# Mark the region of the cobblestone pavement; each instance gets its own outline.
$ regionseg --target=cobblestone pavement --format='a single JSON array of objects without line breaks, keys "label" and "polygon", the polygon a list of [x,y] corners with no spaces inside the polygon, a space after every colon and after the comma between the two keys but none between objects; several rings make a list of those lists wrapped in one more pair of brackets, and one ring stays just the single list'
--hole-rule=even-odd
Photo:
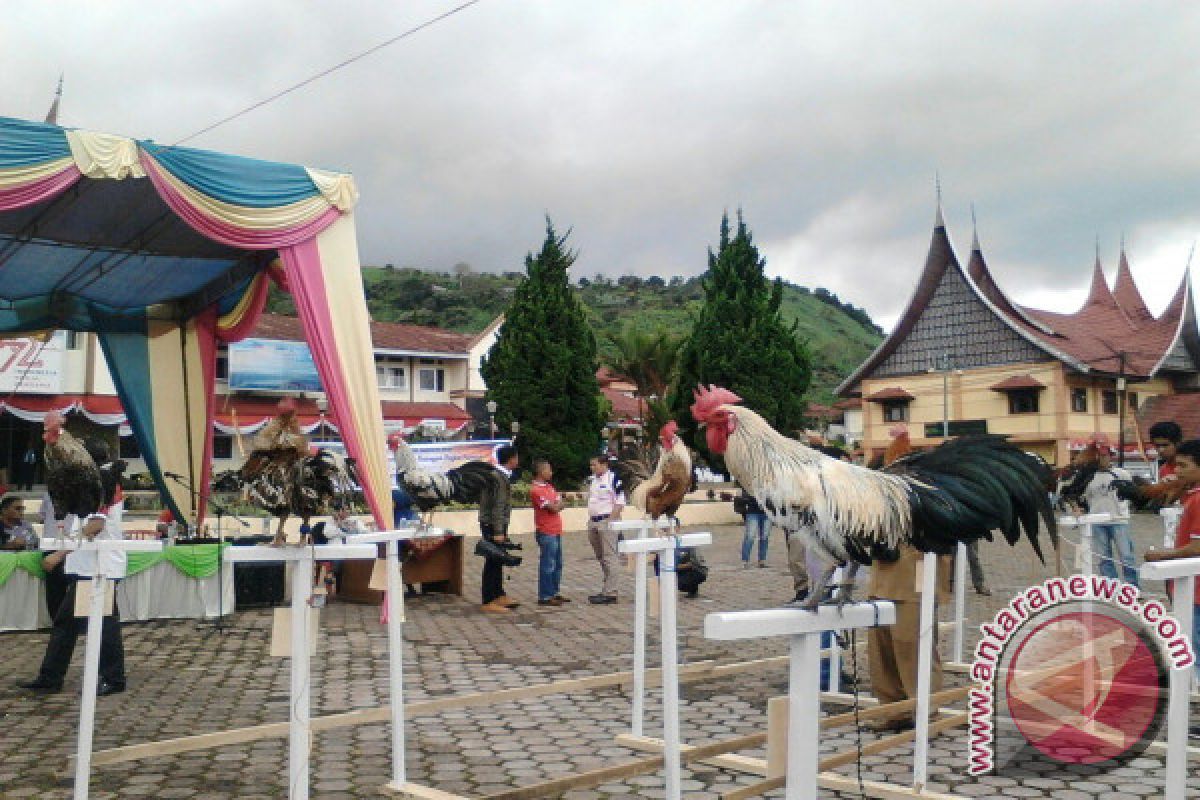
[{"label": "cobblestone pavement", "polygon": [[[576,601],[558,610],[536,606],[536,548],[526,539],[526,563],[508,574],[509,593],[525,603],[517,613],[500,619],[477,611],[479,560],[468,558],[467,599],[428,595],[410,602],[407,627],[406,691],[410,700],[523,685],[630,669],[632,641],[631,575],[624,575],[618,606],[590,606],[585,597],[598,588],[598,569],[582,534],[567,534],[563,593]],[[125,626],[129,692],[99,700],[95,749],[287,720],[288,661],[269,657],[270,610],[240,612],[232,621],[238,630],[213,636],[186,620]],[[628,730],[629,698],[625,691],[601,690],[409,718],[409,780],[472,797],[625,760],[638,754],[614,744],[615,735]],[[63,694],[38,698],[13,688],[11,681],[33,675],[46,643],[45,633],[0,634],[5,682],[0,687],[0,797],[69,797],[69,785],[60,778],[74,749],[82,645]],[[118,798],[285,798],[287,741],[270,739],[96,769],[92,796]],[[710,611],[773,607],[791,598],[781,534],[773,533],[767,569],[743,569],[739,561],[740,529],[718,528],[708,555],[712,569],[698,599],[679,601],[680,662],[705,659],[744,660],[785,654],[785,641],[709,642],[702,637],[702,619]],[[1147,755],[1119,769],[1071,779],[1051,768],[977,780],[965,776],[965,735],[960,727],[931,742],[930,789],[973,797],[1136,798],[1161,796],[1163,759]],[[313,662],[313,714],[319,715],[373,707],[387,700],[386,635],[376,608],[337,603],[323,611],[318,657]],[[766,698],[786,692],[786,668],[683,686],[682,728],[685,741],[700,743],[764,730]],[[319,799],[375,797],[390,775],[388,726],[374,724],[319,733],[314,741],[312,795]],[[976,622],[995,613],[1013,592],[1049,575],[1027,548],[985,543],[981,550],[995,595],[985,598],[969,592],[969,618]],[[684,796],[706,799],[758,779],[704,765],[684,769]],[[662,777],[656,773],[567,794],[571,800],[662,796]],[[905,784],[911,780],[911,747],[862,759],[862,777]],[[878,734],[843,729],[821,733],[821,752],[829,754],[872,741]],[[1139,552],[1162,539],[1157,519],[1146,515],[1134,521]],[[659,734],[660,709],[653,691],[647,709],[647,734]],[[655,661],[658,641],[652,636],[647,651]],[[1190,786],[1200,795],[1200,776]],[[842,773],[856,775],[853,763]]]}]

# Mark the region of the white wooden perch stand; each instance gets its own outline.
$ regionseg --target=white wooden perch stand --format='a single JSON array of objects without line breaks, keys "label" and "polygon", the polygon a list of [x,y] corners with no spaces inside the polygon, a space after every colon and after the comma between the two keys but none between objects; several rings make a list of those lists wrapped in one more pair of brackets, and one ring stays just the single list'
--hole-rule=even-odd
[{"label": "white wooden perch stand", "polygon": [[289,797],[293,800],[307,800],[309,796],[309,762],[311,749],[309,631],[307,608],[313,593],[313,569],[315,561],[372,560],[376,557],[376,547],[368,544],[330,544],[310,546],[232,546],[226,552],[226,560],[235,563],[258,562],[288,562],[292,569],[291,602],[291,671],[289,715]]},{"label": "white wooden perch stand", "polygon": [[[645,661],[647,605],[647,576],[648,554],[645,550],[635,553],[634,630],[633,669],[634,681],[632,692],[631,735],[641,737],[643,733],[645,696],[646,692],[645,679],[646,666]],[[650,530],[669,530],[675,527],[673,521],[663,518],[653,521],[644,518],[639,520],[625,520],[609,523],[609,529],[617,532],[636,531],[640,540],[648,538]]]},{"label": "white wooden perch stand", "polygon": [[399,555],[399,542],[425,538],[440,538],[447,532],[442,529],[417,526],[387,531],[346,536],[347,545],[370,545],[385,544],[388,615],[387,627],[389,654],[389,695],[392,749],[392,780],[385,788],[390,791],[403,792],[409,789],[406,772],[405,718],[403,680],[403,651],[404,593]]},{"label": "white wooden perch stand", "polygon": [[[713,538],[708,532],[621,541],[619,546],[620,552],[645,555],[651,552],[659,552],[660,625],[664,742],[665,796],[668,800],[679,800],[681,788],[680,735],[679,728],[679,680],[677,658],[676,602],[677,587],[675,549],[681,547],[692,547],[710,544]],[[641,684],[644,692],[644,663]]]},{"label": "white wooden perch stand", "polygon": [[788,713],[788,743],[785,799],[790,800],[816,800],[819,744],[821,636],[826,631],[863,628],[895,624],[895,605],[888,600],[848,605],[840,609],[834,606],[822,606],[813,611],[792,608],[708,614],[704,628],[706,638],[720,640],[737,640],[779,636],[790,636],[790,655]]},{"label": "white wooden perch stand", "polygon": [[[1184,669],[1171,671],[1169,677],[1167,729],[1167,753],[1164,800],[1185,800],[1187,789],[1189,703],[1191,686],[1195,670],[1195,665]],[[1194,578],[1200,571],[1200,557],[1143,563],[1140,569],[1141,578],[1154,580],[1175,579],[1173,606],[1174,615],[1182,630],[1183,635],[1190,636],[1194,628]]]},{"label": "white wooden perch stand", "polygon": [[104,559],[99,556],[105,552],[157,552],[162,550],[161,542],[128,540],[43,539],[39,546],[44,551],[72,550],[96,552],[96,573],[93,580],[88,616],[81,702],[73,794],[75,800],[86,800],[89,794],[92,742],[93,738],[101,636],[108,583],[115,577],[103,574]]}]

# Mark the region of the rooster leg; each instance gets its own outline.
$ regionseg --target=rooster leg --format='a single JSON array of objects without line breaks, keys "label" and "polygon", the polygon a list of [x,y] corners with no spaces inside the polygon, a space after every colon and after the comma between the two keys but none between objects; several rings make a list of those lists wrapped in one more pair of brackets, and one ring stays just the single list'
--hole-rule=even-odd
[{"label": "rooster leg", "polygon": [[285,513],[278,518],[278,525],[273,539],[269,546],[276,547],[282,547],[286,542],[284,528],[288,515]]},{"label": "rooster leg", "polygon": [[857,562],[851,561],[844,567],[841,580],[835,588],[835,596],[837,606],[840,612],[846,604],[853,602],[853,594],[855,587],[855,581],[858,572],[861,565]]}]

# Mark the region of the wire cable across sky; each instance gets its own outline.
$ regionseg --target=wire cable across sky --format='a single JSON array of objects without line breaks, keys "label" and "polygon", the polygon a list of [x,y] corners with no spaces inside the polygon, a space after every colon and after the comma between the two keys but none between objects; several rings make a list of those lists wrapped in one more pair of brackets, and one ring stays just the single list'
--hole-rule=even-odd
[{"label": "wire cable across sky", "polygon": [[173,146],[185,143],[264,106],[312,83],[436,24],[482,1],[480,0],[470,0],[445,12],[323,70],[268,97],[217,121],[175,142]]}]

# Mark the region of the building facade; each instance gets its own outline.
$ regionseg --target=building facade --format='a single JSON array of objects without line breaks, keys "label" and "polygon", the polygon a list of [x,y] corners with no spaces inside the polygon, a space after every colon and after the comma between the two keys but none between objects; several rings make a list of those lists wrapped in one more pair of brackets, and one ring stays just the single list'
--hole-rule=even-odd
[{"label": "building facade", "polygon": [[1200,347],[1189,277],[1186,273],[1167,308],[1156,318],[1145,306],[1122,248],[1115,284],[1110,289],[1098,257],[1094,266],[1088,298],[1079,310],[1065,314],[1015,305],[995,282],[975,235],[965,268],[955,255],[939,208],[927,258],[911,300],[893,330],[870,357],[837,388],[841,397],[862,399],[862,443],[869,457],[882,453],[896,424],[905,424],[915,446],[934,446],[949,436],[983,432],[1003,434],[1056,465],[1066,465],[1072,451],[1095,439],[1124,444],[1126,454],[1142,454],[1148,446],[1136,412],[1147,399],[1197,391],[1200,372]]},{"label": "building facade", "polygon": [[[58,331],[45,343],[35,339],[0,339],[0,468],[9,482],[18,479],[22,456],[31,445],[41,452],[41,425],[46,411],[57,410],[66,414],[68,429],[80,435],[101,435],[115,441],[132,474],[145,470],[97,340],[93,334]],[[478,335],[460,334],[435,328],[382,322],[370,323],[375,352],[375,379],[379,387],[385,429],[429,439],[484,437],[489,433],[484,405],[485,388],[479,369],[502,323],[501,317]],[[238,467],[251,446],[252,437],[274,414],[277,400],[286,394],[296,399],[301,426],[315,442],[340,439],[318,384],[311,383],[316,371],[296,382],[271,378],[245,383],[238,374],[239,354],[222,345],[217,351],[214,428],[214,471]],[[232,345],[233,349],[258,343],[297,351],[299,363],[308,358],[303,329],[297,318],[264,313],[247,342]],[[41,464],[34,479],[41,480]]]}]

